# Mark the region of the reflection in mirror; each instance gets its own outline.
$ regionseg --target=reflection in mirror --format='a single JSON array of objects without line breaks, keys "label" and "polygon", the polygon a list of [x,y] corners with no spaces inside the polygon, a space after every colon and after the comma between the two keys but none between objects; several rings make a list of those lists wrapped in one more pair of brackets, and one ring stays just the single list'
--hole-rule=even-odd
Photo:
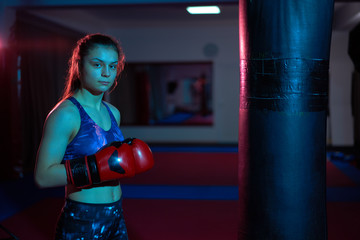
[{"label": "reflection in mirror", "polygon": [[178,126],[199,125],[212,125],[213,120],[212,109],[212,62],[177,62],[175,63],[127,63],[117,86],[110,96],[111,103],[118,107],[122,116],[122,125],[174,125]]}]

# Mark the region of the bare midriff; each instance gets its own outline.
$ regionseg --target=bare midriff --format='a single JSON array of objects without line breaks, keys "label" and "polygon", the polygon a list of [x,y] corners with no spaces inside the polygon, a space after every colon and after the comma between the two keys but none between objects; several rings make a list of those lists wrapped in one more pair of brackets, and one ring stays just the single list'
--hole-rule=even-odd
[{"label": "bare midriff", "polygon": [[86,188],[78,188],[73,185],[66,185],[66,198],[76,201],[80,202],[97,204],[112,203],[121,199],[122,193],[119,181],[112,181],[114,182],[109,182],[98,185],[96,187]]}]

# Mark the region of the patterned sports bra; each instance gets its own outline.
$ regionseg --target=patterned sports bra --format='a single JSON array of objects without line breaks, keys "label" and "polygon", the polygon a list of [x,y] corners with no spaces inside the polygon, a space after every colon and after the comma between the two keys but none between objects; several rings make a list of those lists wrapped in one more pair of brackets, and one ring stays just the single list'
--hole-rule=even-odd
[{"label": "patterned sports bra", "polygon": [[78,158],[96,153],[99,149],[111,142],[116,141],[123,141],[124,139],[123,135],[120,129],[117,124],[116,120],[111,111],[109,107],[103,102],[107,109],[111,119],[111,127],[107,132],[103,129],[94,122],[86,112],[79,102],[73,97],[71,97],[67,99],[69,100],[78,108],[80,115],[81,119],[81,123],[80,128],[77,134],[74,138],[68,145],[66,149],[63,161]]}]

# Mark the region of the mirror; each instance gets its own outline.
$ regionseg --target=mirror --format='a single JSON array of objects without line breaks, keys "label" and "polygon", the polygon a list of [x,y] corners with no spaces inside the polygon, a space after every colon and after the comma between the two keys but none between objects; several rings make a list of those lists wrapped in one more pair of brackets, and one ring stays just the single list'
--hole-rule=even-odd
[{"label": "mirror", "polygon": [[167,63],[127,63],[121,78],[117,87],[110,96],[110,101],[119,107],[122,114],[122,125],[177,125],[181,126],[196,125],[212,125],[212,62],[177,62]]}]

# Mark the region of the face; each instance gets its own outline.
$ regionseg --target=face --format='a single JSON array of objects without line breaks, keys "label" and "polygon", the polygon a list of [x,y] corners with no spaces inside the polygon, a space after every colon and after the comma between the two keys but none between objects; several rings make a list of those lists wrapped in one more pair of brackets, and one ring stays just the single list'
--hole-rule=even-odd
[{"label": "face", "polygon": [[83,88],[87,89],[90,92],[96,95],[102,94],[111,88],[114,83],[117,73],[118,55],[116,51],[113,47],[99,45],[89,51],[89,54],[84,57],[83,62],[81,78],[82,89]]}]

